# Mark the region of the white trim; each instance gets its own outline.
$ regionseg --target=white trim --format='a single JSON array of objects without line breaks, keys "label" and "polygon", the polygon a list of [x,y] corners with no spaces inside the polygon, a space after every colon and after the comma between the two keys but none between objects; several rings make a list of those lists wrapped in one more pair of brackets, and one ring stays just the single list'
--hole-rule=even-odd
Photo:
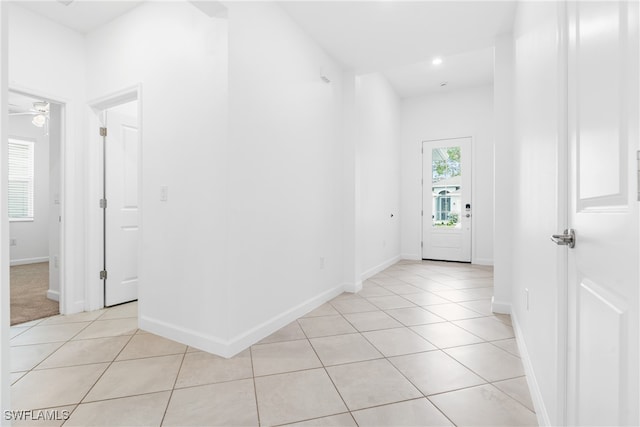
[{"label": "white trim", "polygon": [[140,316],[138,320],[139,328],[207,352],[228,358],[232,357],[247,348],[330,300],[344,291],[344,285],[340,285],[307,300],[283,313],[279,314],[255,327],[228,340],[224,340],[214,336],[170,324],[163,321],[145,316]]},{"label": "white trim", "polygon": [[359,281],[355,283],[344,283],[343,286],[343,291],[346,292],[353,293],[357,293],[362,290],[363,285],[363,281]]},{"label": "white trim", "polygon": [[397,262],[401,259],[401,255],[397,255],[393,257],[374,267],[367,270],[361,274],[361,280],[363,281],[367,279],[384,270]]},{"label": "white trim", "polygon": [[491,310],[493,313],[504,314],[511,314],[511,303],[502,301],[499,301],[495,300],[495,296],[492,296],[491,303]]},{"label": "white trim", "polygon": [[551,424],[548,412],[545,405],[540,388],[538,384],[525,341],[516,316],[512,314],[511,318],[519,352],[525,372],[530,394],[532,399],[538,423],[541,426],[550,426]]},{"label": "white trim", "polygon": [[481,259],[476,259],[472,260],[472,264],[489,266],[493,266],[494,264],[494,263],[493,259],[489,259],[479,258]]},{"label": "white trim", "polygon": [[60,296],[58,291],[54,291],[49,289],[47,292],[47,298],[54,301],[59,301],[59,296]]},{"label": "white trim", "polygon": [[73,208],[76,198],[83,196],[73,188],[78,178],[70,175],[66,165],[71,163],[71,157],[75,151],[73,145],[76,139],[73,125],[79,118],[75,116],[79,110],[80,100],[69,98],[30,87],[25,86],[13,80],[8,86],[8,91],[32,97],[43,99],[60,106],[60,145],[59,149],[60,163],[59,167],[60,173],[59,179],[60,215],[62,219],[59,230],[60,236],[59,248],[60,259],[58,276],[60,285],[59,298],[59,310],[61,314],[72,314],[85,310],[70,302],[77,293],[75,275],[84,268],[84,264],[75,260],[74,249],[78,244],[80,239],[74,236],[82,234],[82,230],[76,226],[74,221],[77,209]]},{"label": "white trim", "polygon": [[420,254],[401,254],[400,257],[403,260],[408,260],[421,261],[422,259]]},{"label": "white trim", "polygon": [[[103,283],[98,274],[102,267],[103,238],[102,233],[102,217],[96,209],[96,201],[102,198],[102,141],[97,130],[102,124],[100,114],[105,110],[132,101],[138,100],[138,137],[142,151],[142,84],[138,83],[91,100],[87,103],[86,111],[88,115],[87,128],[89,143],[85,155],[88,166],[87,173],[86,211],[85,215],[87,231],[86,236],[86,255],[85,286],[84,290],[86,303],[82,311],[89,311],[104,308],[104,298]],[[141,193],[139,191],[139,228],[142,229],[142,221],[141,212],[142,208]],[[138,162],[139,170],[142,170],[143,155],[140,151]],[[143,245],[140,235],[138,256],[139,261]],[[138,174],[138,188],[142,188],[142,174]]]},{"label": "white trim", "polygon": [[10,266],[14,266],[32,264],[45,262],[49,262],[49,257],[47,256],[45,257],[38,257],[21,259],[11,260],[10,262]]}]

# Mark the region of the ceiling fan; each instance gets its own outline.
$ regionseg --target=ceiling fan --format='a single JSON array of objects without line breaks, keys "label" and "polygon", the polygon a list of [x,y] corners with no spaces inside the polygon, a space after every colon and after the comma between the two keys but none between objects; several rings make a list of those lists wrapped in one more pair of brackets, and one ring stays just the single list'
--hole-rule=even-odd
[{"label": "ceiling fan", "polygon": [[50,104],[45,101],[37,101],[33,103],[33,107],[28,109],[17,105],[9,104],[9,116],[28,115],[33,115],[32,124],[38,127],[43,127],[48,124],[49,116]]}]

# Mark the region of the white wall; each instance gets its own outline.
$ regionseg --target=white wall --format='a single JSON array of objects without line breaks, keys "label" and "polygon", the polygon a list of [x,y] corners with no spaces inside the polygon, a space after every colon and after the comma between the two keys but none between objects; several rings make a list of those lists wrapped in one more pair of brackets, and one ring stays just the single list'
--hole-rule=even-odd
[{"label": "white wall", "polygon": [[405,99],[402,103],[401,114],[402,143],[401,160],[402,167],[401,182],[402,217],[401,226],[401,250],[403,258],[414,259],[421,259],[421,229],[422,191],[421,187],[422,171],[421,141],[471,136],[473,157],[472,172],[473,182],[472,207],[473,211],[472,234],[472,263],[493,265],[493,86],[487,86]]},{"label": "white wall", "polygon": [[[213,352],[223,353],[228,334],[227,261],[227,127],[227,29],[225,20],[208,17],[187,2],[148,2],[86,36],[88,99],[96,99],[138,84],[142,86],[141,110],[142,138],[141,245],[139,303],[140,327]],[[168,186],[168,201],[160,202],[160,186]],[[88,213],[95,220],[99,215],[98,204],[91,204]],[[89,178],[95,183],[101,178],[93,175]]]},{"label": "white wall", "polygon": [[[229,2],[229,79],[230,101],[229,202],[229,313],[230,337],[236,349],[265,333],[277,329],[342,290],[344,279],[343,257],[344,193],[344,151],[342,135],[342,74],[335,63],[277,5],[264,2]],[[331,77],[331,83],[322,82],[320,68]]]},{"label": "white wall", "polygon": [[513,247],[516,243],[513,239],[510,232],[513,228],[513,199],[515,192],[513,175],[514,171],[514,163],[513,159],[514,141],[514,42],[512,34],[505,34],[496,38],[494,53],[494,127],[495,131],[494,146],[494,194],[501,196],[494,198],[494,292],[492,303],[492,311],[500,313],[510,313],[513,259]]},{"label": "white wall", "polygon": [[49,214],[48,223],[49,257],[50,261],[49,266],[49,290],[47,294],[48,298],[59,300],[60,292],[60,275],[61,265],[60,261],[61,225],[60,221],[61,211],[61,146],[63,134],[62,129],[62,110],[60,105],[54,103],[50,105],[49,144]]},{"label": "white wall", "polygon": [[400,256],[400,137],[400,99],[386,78],[378,73],[358,76],[356,98],[360,176],[362,236],[362,272],[363,279],[373,275],[397,261]]},{"label": "white wall", "polygon": [[9,138],[34,142],[34,221],[10,221],[10,238],[16,240],[16,245],[11,247],[11,264],[16,265],[48,261],[49,253],[49,138],[45,133],[45,129],[36,127],[31,123],[32,115],[9,116]]},{"label": "white wall", "polygon": [[[563,167],[558,160],[560,152],[561,119],[559,73],[558,9],[556,3],[534,2],[519,3],[514,30],[515,50],[515,132],[513,166],[514,188],[512,214],[514,223],[510,234],[516,243],[513,247],[512,316],[517,333],[520,339],[524,362],[528,372],[539,421],[553,425],[562,424],[561,408],[558,404],[563,373],[558,368],[558,311],[566,313],[566,307],[558,308],[558,296],[563,282],[558,281],[559,258],[567,250],[550,242],[550,235],[563,229],[562,213],[566,211],[559,199],[565,197],[558,181],[558,167]],[[529,300],[527,308],[525,289],[528,289]]]},{"label": "white wall", "polygon": [[70,313],[84,310],[85,257],[85,243],[84,214],[85,192],[84,165],[85,130],[82,122],[85,100],[85,84],[84,39],[80,34],[15,5],[11,4],[9,8],[9,42],[8,51],[9,83],[11,88],[20,90],[39,97],[52,99],[65,104],[65,114],[63,151],[67,156],[63,159],[64,185],[61,191],[62,211],[62,223],[65,245],[64,251],[61,255],[64,265],[62,280],[66,285],[67,292],[62,296],[61,313]]},{"label": "white wall", "polygon": [[[11,362],[9,341],[10,337],[10,305],[9,272],[10,268],[9,243],[9,224],[7,216],[2,216],[0,220],[0,408],[11,408],[10,383],[11,376],[10,371]],[[3,111],[8,111],[7,97],[8,93],[8,2],[0,2],[0,106]],[[8,212],[7,200],[4,196],[7,192],[8,163],[2,161],[0,165],[0,194],[4,195],[0,199],[0,212]],[[0,141],[4,141],[8,136],[8,116],[0,113]],[[0,144],[0,158],[7,158],[8,151],[5,144]]]}]

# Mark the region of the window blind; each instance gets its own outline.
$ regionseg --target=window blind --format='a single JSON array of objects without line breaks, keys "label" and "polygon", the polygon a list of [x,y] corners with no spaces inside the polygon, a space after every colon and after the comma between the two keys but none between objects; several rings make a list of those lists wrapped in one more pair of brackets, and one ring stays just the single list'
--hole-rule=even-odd
[{"label": "window blind", "polygon": [[33,219],[34,215],[34,142],[10,139],[8,146],[8,201],[9,219],[18,220],[28,220]]}]

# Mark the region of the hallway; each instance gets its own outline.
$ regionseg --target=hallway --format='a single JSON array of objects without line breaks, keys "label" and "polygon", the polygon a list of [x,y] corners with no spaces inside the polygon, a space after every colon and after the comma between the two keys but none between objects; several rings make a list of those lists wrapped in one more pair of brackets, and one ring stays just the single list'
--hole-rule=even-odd
[{"label": "hallway", "polygon": [[402,261],[367,280],[358,295],[343,294],[234,357],[226,360],[136,329],[137,303],[69,316],[57,316],[12,327],[12,396],[14,409],[50,409],[61,420],[32,422],[28,425],[226,425],[280,425],[306,422],[301,425],[536,425],[536,419],[509,317],[490,313],[493,276],[491,267],[449,263]]}]

